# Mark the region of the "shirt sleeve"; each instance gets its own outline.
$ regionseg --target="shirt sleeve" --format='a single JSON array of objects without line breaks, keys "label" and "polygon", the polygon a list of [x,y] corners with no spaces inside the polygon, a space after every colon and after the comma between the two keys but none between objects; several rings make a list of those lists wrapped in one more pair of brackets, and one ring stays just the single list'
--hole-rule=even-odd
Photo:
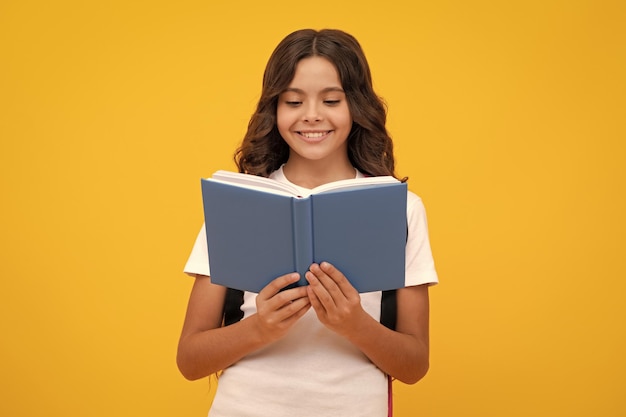
[{"label": "shirt sleeve", "polygon": [[203,225],[199,232],[189,257],[184,268],[184,272],[189,275],[198,275],[210,276],[210,268],[209,263],[207,242],[205,225]]},{"label": "shirt sleeve", "polygon": [[425,207],[420,197],[409,191],[407,198],[407,220],[408,234],[406,248],[406,268],[405,275],[406,286],[412,286],[426,284],[433,285],[438,283],[438,276],[436,272],[429,239]]}]

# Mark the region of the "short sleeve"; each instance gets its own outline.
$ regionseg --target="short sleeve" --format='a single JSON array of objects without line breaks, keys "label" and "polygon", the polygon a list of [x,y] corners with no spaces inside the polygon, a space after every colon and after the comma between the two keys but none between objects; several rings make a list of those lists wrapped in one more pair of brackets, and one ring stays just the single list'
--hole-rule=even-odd
[{"label": "short sleeve", "polygon": [[408,233],[406,249],[406,273],[405,280],[407,286],[412,286],[426,284],[432,285],[438,283],[438,278],[435,267],[429,239],[425,207],[420,197],[409,191],[407,197],[407,221]]},{"label": "short sleeve", "polygon": [[203,225],[199,232],[189,257],[184,268],[184,272],[189,275],[193,275],[200,274],[198,275],[210,276],[210,272],[207,242],[205,225]]}]

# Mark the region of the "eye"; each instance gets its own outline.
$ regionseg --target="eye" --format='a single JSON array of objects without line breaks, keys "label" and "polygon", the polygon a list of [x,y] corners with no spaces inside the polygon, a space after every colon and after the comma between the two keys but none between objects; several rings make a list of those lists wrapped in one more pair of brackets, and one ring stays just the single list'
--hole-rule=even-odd
[{"label": "eye", "polygon": [[342,100],[324,100],[324,104],[325,104],[329,106],[334,106],[338,105],[341,101]]},{"label": "eye", "polygon": [[290,100],[286,100],[285,103],[286,104],[289,106],[294,107],[296,107],[302,104],[302,102],[300,101]]}]

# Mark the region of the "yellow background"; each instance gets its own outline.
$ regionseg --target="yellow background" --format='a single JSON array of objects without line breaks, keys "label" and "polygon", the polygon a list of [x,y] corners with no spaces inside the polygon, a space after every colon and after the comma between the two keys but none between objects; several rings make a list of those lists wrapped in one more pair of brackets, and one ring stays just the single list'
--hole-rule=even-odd
[{"label": "yellow background", "polygon": [[357,36],[370,61],[377,91],[389,103],[389,128],[395,140],[400,176],[409,175],[411,189],[424,198],[441,285],[432,289],[432,366],[427,378],[412,387],[396,383],[396,416],[622,416],[626,414],[626,306],[624,239],[626,232],[626,126],[626,8],[621,1],[382,1],[250,2],[176,1],[109,2],[5,0],[0,4],[0,243],[0,416],[204,416],[215,384],[185,381],[175,368],[175,349],[191,282],[181,271],[202,220],[199,179],[218,169],[234,169],[231,156],[259,96],[262,71],[272,49],[285,34],[302,27],[339,27]]}]

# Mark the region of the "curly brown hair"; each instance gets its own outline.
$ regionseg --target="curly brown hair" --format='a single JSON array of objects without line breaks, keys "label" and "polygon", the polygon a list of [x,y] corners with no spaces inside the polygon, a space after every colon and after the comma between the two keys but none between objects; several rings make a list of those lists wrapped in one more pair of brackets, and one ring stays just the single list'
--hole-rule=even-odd
[{"label": "curly brown hair", "polygon": [[249,123],[247,132],[240,146],[235,153],[234,158],[240,172],[267,177],[287,161],[289,154],[289,147],[278,132],[276,120],[278,98],[288,87],[294,77],[298,62],[303,59],[314,56],[324,57],[334,64],[338,72],[353,121],[351,131],[348,137],[348,157],[353,166],[363,173],[370,176],[395,175],[394,168],[393,144],[386,128],[387,111],[384,102],[374,92],[369,66],[361,46],[353,36],[340,30],[328,29],[317,31],[310,28],[291,33],[281,41],[272,54],[268,62],[264,73],[261,97]]}]

